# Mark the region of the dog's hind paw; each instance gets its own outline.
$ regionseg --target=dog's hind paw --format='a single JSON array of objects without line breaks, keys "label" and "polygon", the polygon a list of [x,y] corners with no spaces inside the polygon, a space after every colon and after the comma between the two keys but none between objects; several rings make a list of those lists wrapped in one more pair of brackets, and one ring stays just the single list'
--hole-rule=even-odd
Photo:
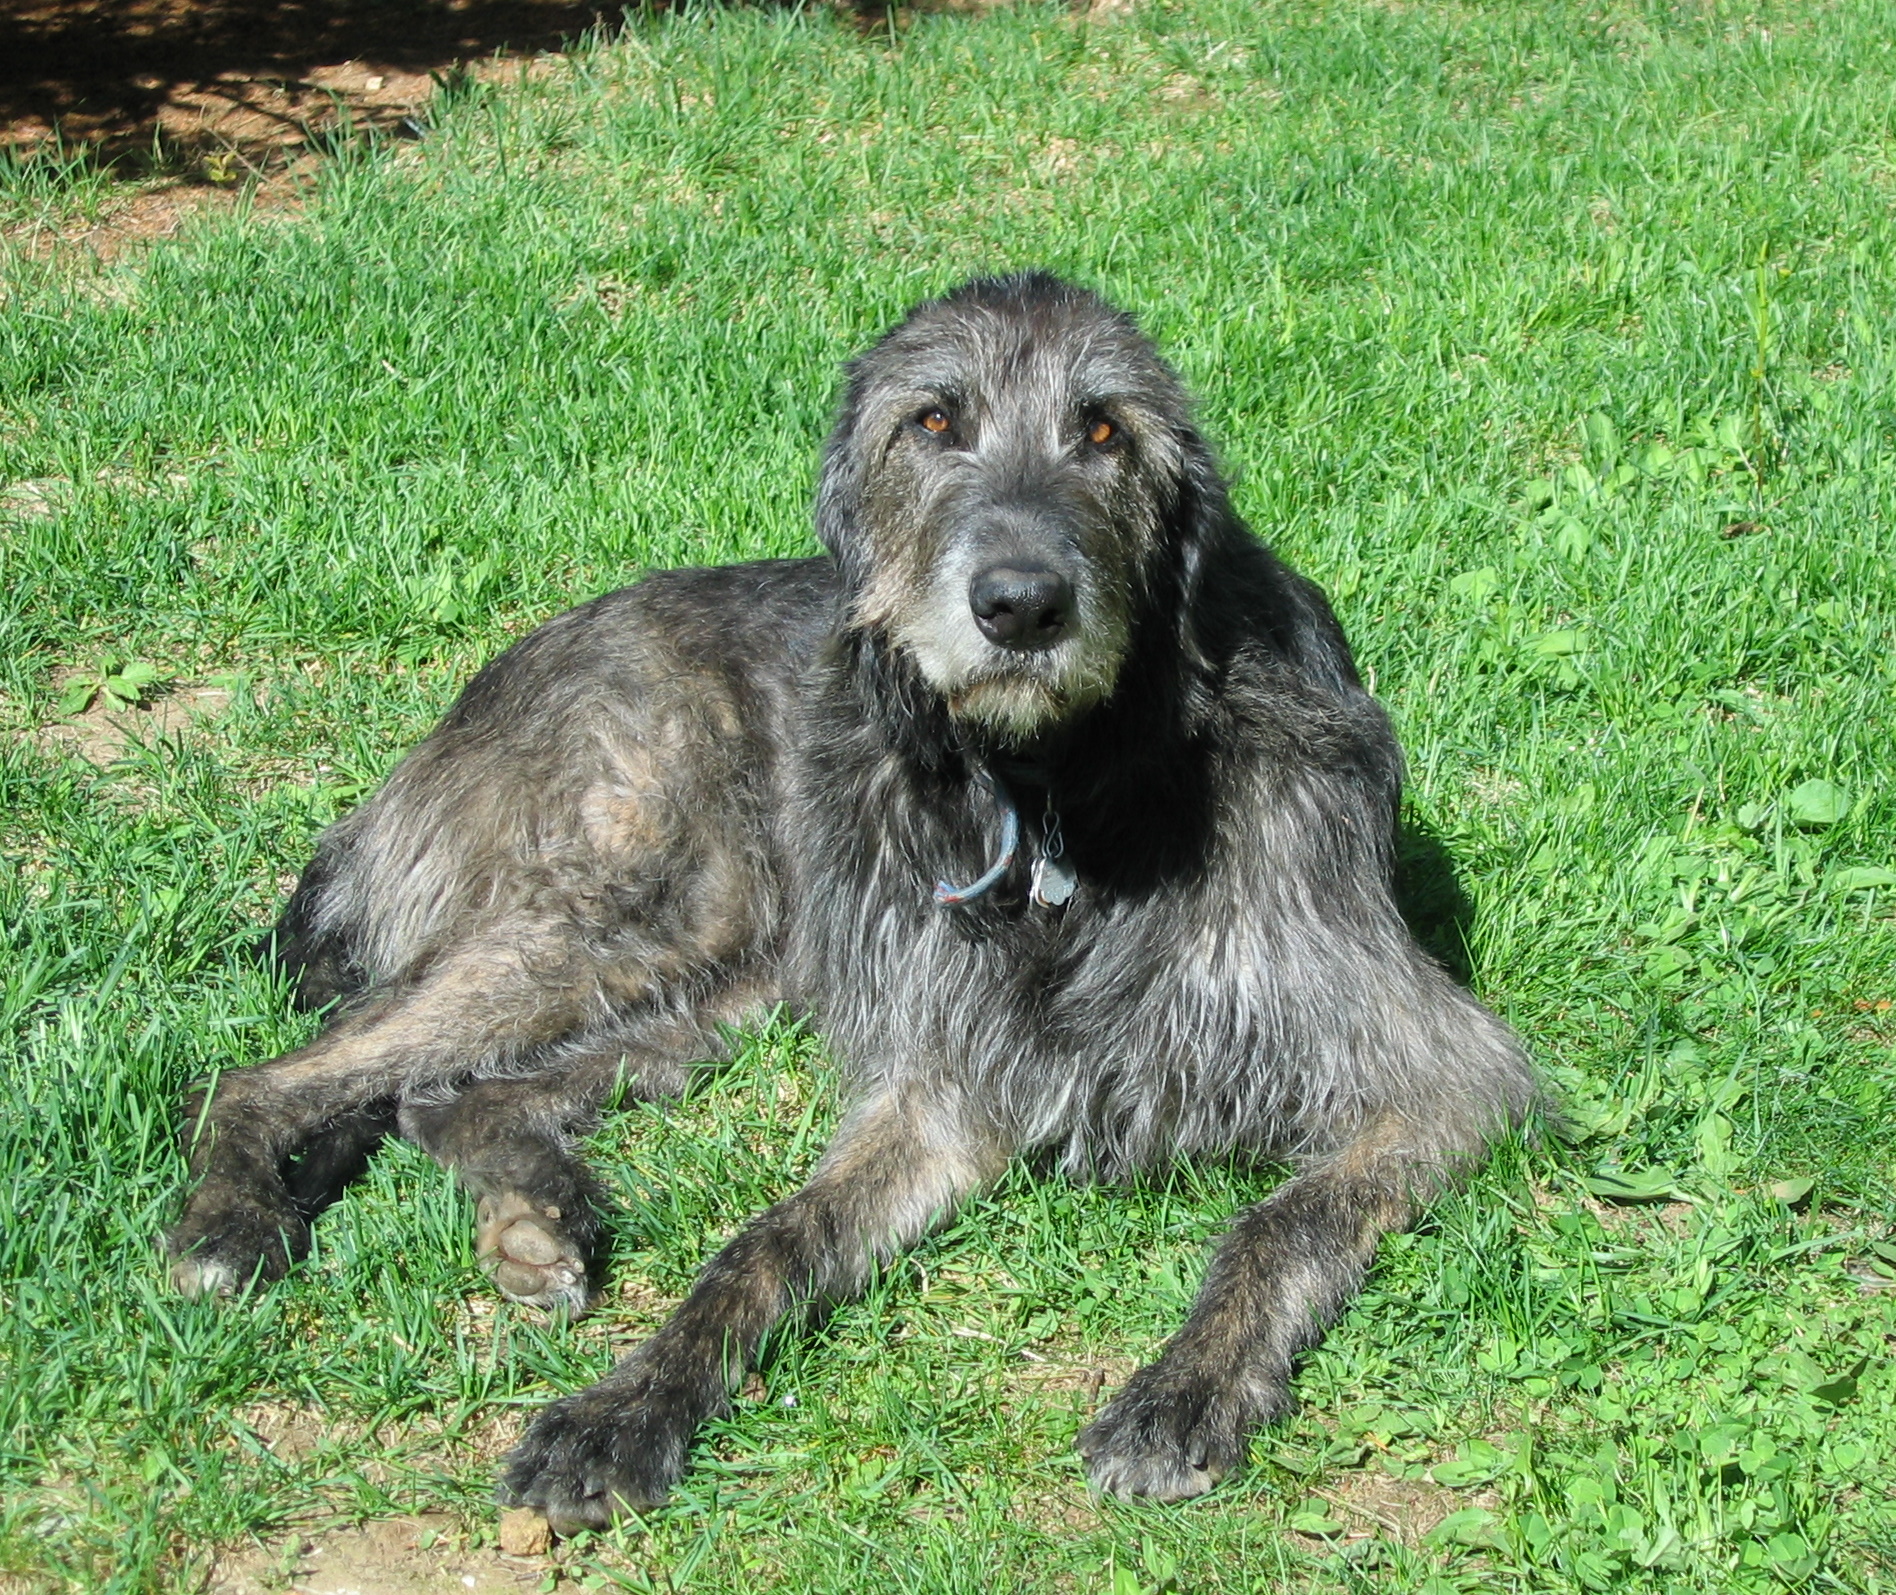
[{"label": "dog's hind paw", "polygon": [[482,1199],[478,1205],[477,1249],[481,1265],[508,1299],[574,1318],[585,1313],[593,1298],[582,1249],[560,1228],[560,1209],[536,1205],[524,1195],[511,1193]]},{"label": "dog's hind paw", "polygon": [[1247,1425],[1242,1415],[1243,1405],[1212,1381],[1174,1375],[1159,1365],[1140,1370],[1117,1398],[1080,1434],[1077,1443],[1093,1487],[1104,1494],[1174,1502],[1205,1494],[1245,1460]]},{"label": "dog's hind paw", "polygon": [[538,1413],[504,1463],[496,1494],[502,1505],[537,1509],[560,1536],[609,1526],[616,1518],[663,1504],[683,1470],[686,1446],[695,1423],[682,1402],[669,1401],[639,1381],[629,1390],[614,1390],[610,1381],[557,1401]]}]

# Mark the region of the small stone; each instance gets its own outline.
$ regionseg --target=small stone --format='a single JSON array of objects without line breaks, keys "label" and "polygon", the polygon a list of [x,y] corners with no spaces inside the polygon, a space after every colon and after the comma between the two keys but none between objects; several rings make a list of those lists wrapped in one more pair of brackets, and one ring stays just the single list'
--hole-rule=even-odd
[{"label": "small stone", "polygon": [[499,1525],[499,1547],[503,1553],[515,1556],[536,1556],[545,1554],[551,1546],[551,1530],[546,1518],[529,1507],[502,1512]]}]

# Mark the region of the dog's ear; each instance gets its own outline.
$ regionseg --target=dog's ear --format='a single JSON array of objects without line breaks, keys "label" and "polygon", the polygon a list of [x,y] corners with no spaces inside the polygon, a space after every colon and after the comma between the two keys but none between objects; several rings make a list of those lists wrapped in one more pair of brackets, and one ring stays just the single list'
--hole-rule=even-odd
[{"label": "dog's ear", "polygon": [[[1182,641],[1189,657],[1204,659],[1208,640],[1196,634],[1194,625],[1234,602],[1264,606],[1261,614],[1284,660],[1312,680],[1334,691],[1361,687],[1346,638],[1321,588],[1277,558],[1245,525],[1231,504],[1229,485],[1210,448],[1192,428],[1181,428],[1177,436],[1182,460],[1169,540],[1173,555]],[[1245,562],[1261,581],[1248,598],[1239,598],[1228,562],[1220,576],[1220,552],[1235,546],[1250,550]]]},{"label": "dog's ear", "polygon": [[1165,568],[1158,574],[1156,598],[1179,619],[1182,645],[1195,660],[1203,660],[1203,640],[1196,633],[1194,618],[1204,614],[1205,585],[1218,548],[1242,530],[1231,507],[1227,484],[1209,445],[1193,425],[1177,426],[1173,438],[1178,461],[1167,499],[1163,543]]},{"label": "dog's ear", "polygon": [[860,466],[840,428],[826,446],[819,475],[815,508],[815,527],[818,540],[839,566],[850,589],[859,587],[865,555],[861,549],[860,504],[862,487]]},{"label": "dog's ear", "polygon": [[865,483],[863,451],[858,436],[865,383],[860,359],[845,367],[845,390],[834,426],[825,445],[816,491],[815,528],[820,543],[837,563],[851,591],[858,590],[867,576],[869,553],[863,544],[861,507]]}]

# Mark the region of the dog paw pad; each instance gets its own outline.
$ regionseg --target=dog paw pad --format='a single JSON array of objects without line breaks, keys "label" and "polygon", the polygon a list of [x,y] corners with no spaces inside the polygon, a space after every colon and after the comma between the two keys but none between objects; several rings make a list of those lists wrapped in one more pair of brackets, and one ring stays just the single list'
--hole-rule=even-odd
[{"label": "dog paw pad", "polygon": [[558,1229],[558,1207],[535,1207],[526,1197],[513,1194],[480,1202],[478,1248],[481,1262],[499,1290],[511,1300],[576,1317],[590,1304],[590,1291],[584,1259],[576,1245]]}]

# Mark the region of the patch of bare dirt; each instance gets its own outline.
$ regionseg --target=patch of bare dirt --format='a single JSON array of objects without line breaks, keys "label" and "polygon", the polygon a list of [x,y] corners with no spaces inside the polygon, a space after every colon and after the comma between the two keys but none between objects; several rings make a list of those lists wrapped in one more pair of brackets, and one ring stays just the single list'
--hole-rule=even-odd
[{"label": "patch of bare dirt", "polygon": [[623,7],[561,0],[415,0],[397,7],[382,0],[0,0],[0,52],[8,64],[0,90],[0,140],[18,147],[58,137],[67,147],[92,146],[108,157],[145,157],[154,145],[190,159],[200,177],[227,181],[234,162],[272,163],[345,115],[352,125],[392,131],[428,97],[434,73],[446,74],[460,63],[549,51],[601,23],[617,23]]},{"label": "patch of bare dirt", "polygon": [[508,1595],[540,1589],[552,1564],[543,1551],[517,1555],[496,1547],[472,1544],[453,1518],[443,1514],[423,1514],[345,1528],[293,1535],[280,1542],[217,1557],[205,1587],[206,1595],[401,1595]]},{"label": "patch of bare dirt", "polygon": [[[487,1595],[542,1589],[559,1550],[539,1514],[521,1511],[500,1514],[497,1522],[468,1525],[451,1514],[430,1512],[356,1525],[303,1528],[268,1541],[216,1553],[204,1590],[214,1595],[438,1595],[469,1591]],[[288,1464],[349,1456],[365,1477],[393,1490],[416,1472],[453,1471],[473,1461],[488,1469],[519,1438],[520,1414],[508,1408],[483,1414],[446,1429],[424,1417],[374,1428],[320,1409],[289,1402],[260,1402],[234,1414],[249,1437]]]},{"label": "patch of bare dirt", "polygon": [[296,1462],[313,1455],[326,1447],[348,1448],[361,1445],[368,1436],[364,1426],[345,1422],[320,1409],[286,1402],[260,1402],[236,1410],[232,1415],[272,1454],[285,1462]]},{"label": "patch of bare dirt", "polygon": [[48,477],[14,482],[0,488],[0,515],[21,520],[47,519],[59,513],[71,491],[71,483],[63,478]]},{"label": "patch of bare dirt", "polygon": [[178,682],[148,704],[133,708],[116,707],[102,693],[84,713],[40,726],[35,734],[42,747],[52,752],[70,752],[96,766],[106,768],[121,760],[134,741],[148,741],[156,738],[194,735],[229,709],[232,693],[226,688]]},{"label": "patch of bare dirt", "polygon": [[1076,1482],[1038,1494],[1017,1494],[1009,1504],[1007,1515],[1015,1521],[1049,1533],[1067,1534],[1093,1532],[1102,1526],[1102,1516],[1099,1499],[1082,1483]]},{"label": "patch of bare dirt", "polygon": [[1650,1235],[1656,1227],[1675,1239],[1689,1233],[1695,1210],[1691,1203],[1675,1201],[1658,1204],[1625,1203],[1617,1204],[1586,1197],[1580,1203],[1610,1232],[1629,1232],[1636,1235]]},{"label": "patch of bare dirt", "polygon": [[1051,1352],[1022,1352],[1023,1364],[1011,1381],[1031,1391],[1041,1400],[1074,1398],[1075,1409],[1084,1417],[1089,1417],[1125,1385],[1138,1365],[1132,1358],[1118,1355],[1076,1360]]},{"label": "patch of bare dirt", "polygon": [[[346,1416],[303,1404],[270,1400],[238,1409],[233,1416],[252,1439],[284,1462],[295,1463],[329,1454],[361,1459],[371,1451],[389,1453],[407,1466],[429,1465],[447,1471],[474,1465],[491,1468],[519,1439],[522,1415],[512,1408],[493,1408],[448,1424],[427,1413],[373,1428]],[[372,1459],[362,1463],[366,1471],[391,1480],[397,1476],[391,1468]]]},{"label": "patch of bare dirt", "polygon": [[1346,1524],[1349,1538],[1368,1537],[1378,1532],[1406,1545],[1414,1546],[1455,1511],[1471,1506],[1495,1509],[1501,1504],[1494,1491],[1458,1492],[1425,1480],[1393,1477],[1377,1471],[1348,1472],[1317,1494],[1335,1508],[1337,1517]]},{"label": "patch of bare dirt", "polygon": [[246,204],[253,212],[293,212],[299,208],[302,190],[297,178],[314,157],[308,157],[261,181],[238,188],[171,180],[153,187],[129,187],[110,196],[86,214],[64,218],[57,225],[37,220],[7,228],[7,236],[37,258],[49,258],[75,251],[107,264],[139,245],[176,236],[189,216],[203,212],[229,211]]}]

